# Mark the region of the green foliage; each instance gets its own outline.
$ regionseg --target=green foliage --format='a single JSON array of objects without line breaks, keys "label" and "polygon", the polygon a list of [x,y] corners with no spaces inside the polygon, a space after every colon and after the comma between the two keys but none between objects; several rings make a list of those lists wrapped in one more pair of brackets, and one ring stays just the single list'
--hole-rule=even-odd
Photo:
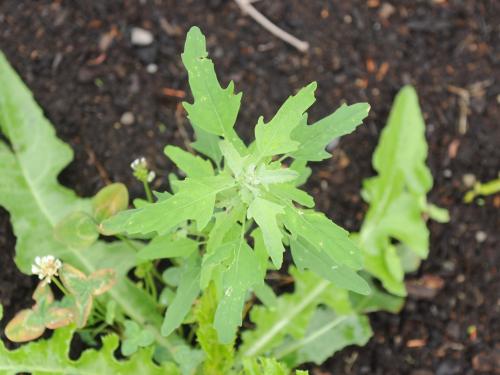
[{"label": "green foliage", "polygon": [[299,124],[302,120],[302,116],[315,101],[314,92],[317,86],[315,81],[301,90],[295,95],[288,98],[278,111],[277,113],[269,123],[265,124],[261,116],[255,128],[255,134],[258,157],[270,156],[284,154],[297,150],[301,144],[302,138],[297,141],[291,139],[291,135],[293,131]]},{"label": "green foliage", "polygon": [[217,332],[213,326],[214,317],[217,307],[217,295],[215,286],[212,284],[200,299],[194,313],[197,326],[196,333],[197,340],[202,349],[205,354],[206,358],[203,365],[203,375],[209,375],[226,374],[230,373],[232,367],[234,362],[234,348],[232,344],[221,344],[218,338]]},{"label": "green foliage", "polygon": [[[384,129],[373,157],[373,165],[378,175],[364,181],[363,197],[370,205],[359,236],[359,244],[363,251],[366,270],[380,280],[387,291],[400,296],[405,296],[406,292],[403,279],[405,270],[401,260],[406,252],[411,252],[415,259],[427,258],[429,246],[429,233],[422,215],[428,211],[429,206],[426,202],[426,195],[432,186],[432,176],[425,162],[427,155],[427,144],[425,140],[425,126],[415,90],[409,85],[400,91],[394,102],[387,125]],[[393,245],[394,240],[400,241],[398,245]]]},{"label": "green foliage", "polygon": [[[415,91],[408,86],[399,94],[372,161],[378,175],[365,181],[363,195],[370,207],[360,233],[353,236],[314,208],[314,199],[300,188],[312,172],[307,163],[327,158],[326,146],[334,139],[353,131],[367,117],[370,106],[365,103],[347,105],[309,126],[307,112],[315,100],[316,83],[312,83],[288,98],[267,123],[260,116],[255,127],[255,141],[247,146],[234,131],[242,94],[235,94],[232,82],[224,89],[218,81],[212,61],[208,57],[204,35],[194,26],[188,34],[182,59],[187,71],[194,102],[184,104],[196,136],[192,148],[210,159],[168,145],[163,152],[180,170],[180,177],[169,175],[170,191],[152,192],[148,184],[155,176],[144,157],[132,162],[133,175],[144,184],[147,199],[135,199],[133,209],[128,210],[128,190],[120,183],[108,185],[90,199],[82,199],[56,181],[59,173],[72,159],[71,150],[55,137],[54,131],[14,71],[0,54],[0,131],[0,204],[10,212],[17,240],[16,265],[27,274],[34,257],[52,254],[63,261],[62,269],[49,277],[67,295],[57,302],[44,281],[34,294],[35,306],[19,312],[7,326],[6,336],[18,342],[40,337],[46,328],[53,329],[74,323],[80,336],[92,345],[102,339],[102,349],[85,351],[77,361],[67,358],[74,327],[58,329],[51,339],[30,343],[12,352],[0,345],[0,372],[10,374],[19,372],[77,374],[91,373],[213,375],[289,375],[292,369],[307,361],[319,364],[347,345],[364,345],[372,334],[366,313],[379,310],[397,312],[403,304],[405,272],[414,271],[428,252],[428,232],[423,215],[446,221],[447,213],[426,201],[433,180],[425,163],[427,151],[422,117]],[[276,296],[265,280],[268,270],[281,270],[287,249],[291,249],[293,290]],[[121,352],[127,360],[115,359],[118,337],[111,330],[121,334]],[[247,315],[254,327],[239,334],[238,330]],[[99,235],[114,236],[113,241],[101,241]],[[380,280],[387,294],[373,279]],[[256,305],[253,295],[263,303]]]},{"label": "green foliage", "polygon": [[118,212],[128,208],[129,196],[126,186],[120,183],[112,183],[99,191],[92,200],[93,215],[96,221],[99,223],[108,218],[112,217]]},{"label": "green foliage", "polygon": [[319,364],[345,346],[352,344],[363,345],[371,335],[371,331],[367,318],[357,314],[358,310],[351,302],[348,290],[340,288],[310,272],[291,269],[290,274],[294,277],[295,287],[293,293],[288,293],[278,296],[276,306],[254,306],[250,313],[250,318],[257,328],[243,332],[242,339],[241,356],[246,357],[265,355],[279,359],[284,359],[291,367],[306,362],[315,362]]},{"label": "green foliage", "polygon": [[298,160],[319,161],[331,157],[329,153],[325,151],[326,146],[331,142],[331,140],[350,133],[359,125],[368,114],[370,107],[367,103],[358,103],[353,105],[343,105],[336,111],[330,115],[312,125],[300,124],[292,133],[292,139],[300,141],[299,148],[291,153],[291,156]]},{"label": "green foliage", "polygon": [[[96,241],[88,248],[74,247],[74,239],[69,244],[59,242],[54,233],[57,228],[65,227],[62,223],[75,212],[84,212],[93,217],[94,211],[90,200],[77,197],[74,192],[60,185],[57,180],[57,175],[72,159],[72,150],[57,138],[53,128],[35,102],[30,92],[7,62],[4,56],[0,53],[0,74],[2,81],[0,88],[0,130],[6,141],[0,140],[0,205],[9,211],[17,241],[15,262],[21,271],[30,275],[32,261],[37,257],[50,254],[68,263],[89,274],[104,268],[112,269],[116,276],[117,283],[105,296],[114,300],[121,315],[127,315],[140,325],[151,324],[156,332],[155,338],[158,344],[173,352],[176,345],[160,335],[161,316],[157,311],[157,304],[144,290],[130,281],[126,276],[127,272],[136,265],[135,250],[125,242],[117,241],[110,243]],[[77,224],[72,231],[78,240],[81,233]],[[66,228],[64,238],[71,232]]]},{"label": "green foliage", "polygon": [[69,358],[70,343],[74,332],[74,328],[63,328],[56,331],[50,339],[30,343],[12,351],[7,350],[0,341],[0,374],[11,375],[22,373],[30,373],[34,375],[40,375],[44,374],[51,375],[55,374],[74,375],[101,374],[133,374],[156,375],[175,375],[180,374],[173,364],[166,364],[160,368],[151,361],[151,350],[141,350],[126,360],[117,360],[113,353],[118,348],[119,338],[114,334],[102,336],[102,348],[98,350],[91,349],[85,350],[79,358],[75,360]]},{"label": "green foliage", "polygon": [[111,289],[116,282],[116,277],[114,269],[101,269],[92,273],[91,275],[87,276],[82,272],[68,264],[64,264],[60,272],[60,277],[64,286],[74,300],[75,310],[74,312],[76,316],[75,322],[78,328],[84,327],[91,311],[94,297],[102,294]]},{"label": "green foliage", "polygon": [[20,311],[16,315],[7,325],[5,329],[5,334],[9,340],[16,342],[30,341],[39,337],[43,334],[46,328],[53,329],[59,328],[70,324],[73,320],[73,314],[72,310],[57,303],[54,303],[54,296],[49,287],[42,281],[33,294],[33,298],[36,303],[31,309],[25,309]]},{"label": "green foliage", "polygon": [[190,311],[193,303],[200,293],[200,256],[196,253],[186,260],[180,269],[181,274],[175,296],[172,302],[166,312],[164,321],[161,330],[162,335],[167,336],[173,332],[183,321],[186,316]]},{"label": "green foliage", "polygon": [[464,197],[464,203],[470,203],[478,196],[486,196],[495,194],[500,192],[500,178],[483,183],[479,182],[474,183],[473,189],[467,192]]},{"label": "green foliage", "polygon": [[[283,364],[278,362],[271,358],[248,358],[243,361],[243,371],[241,375],[258,375],[262,374],[269,375],[286,375],[290,374],[290,370]],[[297,371],[296,374],[301,375],[307,374],[307,372]]]},{"label": "green foliage", "polygon": [[[185,49],[182,55],[182,60],[188,72],[189,78],[189,84],[191,88],[194,100],[194,104],[183,103],[192,124],[210,134],[217,136],[222,136],[231,142],[236,146],[242,144],[234,130],[235,122],[240,108],[241,94],[234,95],[234,84],[232,81],[225,90],[222,88],[217,79],[213,63],[207,56],[205,37],[197,27],[193,27],[188,33],[186,40]],[[215,157],[213,152],[207,151],[200,151],[208,154],[207,156]],[[213,137],[211,139],[213,143],[217,139]],[[206,149],[201,146],[202,150]]]},{"label": "green foliage", "polygon": [[77,211],[69,214],[60,222],[55,227],[53,231],[55,239],[62,244],[75,249],[86,249],[93,245],[97,240],[100,235],[95,222],[90,215],[81,211]]},{"label": "green foliage", "polygon": [[[314,262],[306,261],[299,249],[291,255],[299,258],[300,266],[325,275],[321,262],[325,261],[330,265],[331,281],[349,289],[365,294],[369,293],[368,285],[355,271],[362,269],[362,254],[349,238],[348,233],[323,215],[297,206],[314,207],[314,202],[308,194],[297,188],[305,171],[305,163],[298,162],[294,164],[299,169],[291,168],[282,161],[289,157],[303,161],[324,159],[326,145],[335,137],[351,132],[368,114],[369,106],[365,104],[341,107],[338,111],[314,125],[308,126],[305,113],[314,102],[315,82],[287,99],[272,119],[266,123],[260,117],[255,128],[255,141],[249,148],[237,137],[234,127],[240,104],[241,95],[234,95],[232,83],[224,90],[218,82],[212,62],[207,57],[205,38],[195,26],[188,34],[182,58],[188,72],[194,103],[184,104],[198,139],[198,150],[214,159],[215,164],[169,145],[164,151],[187,177],[182,181],[171,181],[172,196],[149,205],[121,213],[102,223],[103,231],[139,236],[158,236],[138,256],[143,259],[181,256],[182,252],[174,250],[175,243],[168,244],[168,235],[193,237],[200,236],[207,239],[206,252],[201,260],[200,285],[202,294],[212,280],[217,287],[219,300],[213,323],[222,343],[232,343],[242,322],[242,311],[250,290],[262,288],[269,258],[276,269],[281,268],[286,245],[293,241],[306,244],[320,261]],[[172,304],[167,311],[162,333],[169,334],[181,324],[198,292],[192,283],[198,278],[194,273],[189,287],[179,286]],[[247,233],[255,223],[260,230],[264,245],[258,249],[250,244]],[[161,241],[162,248],[156,247],[156,241]]]},{"label": "green foliage", "polygon": [[137,352],[138,349],[142,347],[148,347],[155,341],[154,334],[148,329],[141,330],[140,326],[135,322],[127,319],[124,323],[125,330],[121,348],[121,351],[124,356],[129,356]]}]

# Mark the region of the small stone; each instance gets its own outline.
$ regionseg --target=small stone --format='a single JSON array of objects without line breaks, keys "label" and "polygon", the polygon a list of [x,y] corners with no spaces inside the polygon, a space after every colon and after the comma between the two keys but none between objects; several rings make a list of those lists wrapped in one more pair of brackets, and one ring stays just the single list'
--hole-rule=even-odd
[{"label": "small stone", "polygon": [[153,41],[154,39],[153,34],[149,31],[138,27],[134,27],[131,31],[131,42],[133,45],[140,46],[146,46],[150,45]]},{"label": "small stone", "polygon": [[152,63],[150,64],[148,64],[146,68],[146,71],[151,74],[155,74],[158,70],[158,66],[156,64]]},{"label": "small stone", "polygon": [[440,364],[437,369],[436,374],[437,375],[456,375],[461,374],[461,368],[459,364],[455,362],[448,360],[446,360]]},{"label": "small stone", "polygon": [[391,4],[387,2],[384,2],[380,8],[379,13],[380,18],[384,19],[384,20],[389,18],[390,16],[394,14],[396,10],[394,6]]},{"label": "small stone", "polygon": [[462,179],[463,183],[466,188],[472,188],[476,182],[477,180],[475,175],[473,174],[464,174],[462,177]]},{"label": "small stone", "polygon": [[483,231],[479,231],[475,233],[475,238],[478,243],[482,243],[486,241],[487,237],[487,234]]},{"label": "small stone", "polygon": [[443,176],[446,178],[451,178],[452,176],[453,175],[451,170],[449,169],[445,169],[443,172]]},{"label": "small stone", "polygon": [[135,117],[133,113],[129,112],[124,112],[126,113],[123,113],[120,119],[120,122],[124,125],[131,125],[134,123],[135,119]]},{"label": "small stone", "polygon": [[450,273],[454,272],[456,268],[456,263],[453,261],[449,260],[442,262],[442,267],[446,272]]}]

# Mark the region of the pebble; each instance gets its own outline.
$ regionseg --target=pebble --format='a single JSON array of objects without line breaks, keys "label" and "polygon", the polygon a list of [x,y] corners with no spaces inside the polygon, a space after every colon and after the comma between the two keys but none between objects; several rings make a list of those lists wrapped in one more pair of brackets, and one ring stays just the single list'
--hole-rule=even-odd
[{"label": "pebble", "polygon": [[453,261],[449,260],[442,262],[442,268],[449,273],[453,273],[454,272],[456,268],[456,263]]},{"label": "pebble", "polygon": [[475,238],[478,243],[482,243],[486,241],[487,237],[487,234],[483,231],[477,231],[475,235]]},{"label": "pebble", "polygon": [[131,42],[133,45],[140,46],[147,46],[151,44],[154,40],[153,34],[149,31],[138,27],[133,27],[131,31]]},{"label": "pebble", "polygon": [[472,188],[476,182],[476,176],[473,174],[464,174],[462,177],[462,179],[463,183],[466,188]]},{"label": "pebble", "polygon": [[446,178],[448,178],[452,177],[452,171],[449,169],[445,169],[443,172],[443,176]]},{"label": "pebble", "polygon": [[381,18],[385,20],[387,19],[396,12],[396,8],[391,4],[387,2],[384,2],[380,8],[379,13],[378,11],[380,18]]},{"label": "pebble", "polygon": [[450,360],[445,360],[445,361],[441,363],[438,367],[436,371],[436,375],[457,375],[462,373],[461,369],[459,364]]},{"label": "pebble", "polygon": [[158,71],[158,67],[157,64],[152,63],[147,65],[146,70],[148,73],[153,74],[157,72]]},{"label": "pebble", "polygon": [[124,112],[126,113],[123,113],[120,119],[120,122],[124,125],[131,125],[134,123],[135,119],[135,117],[133,113],[129,112]]},{"label": "pebble", "polygon": [[339,143],[339,138],[335,138],[327,145],[326,149],[330,152],[334,149],[336,148]]}]

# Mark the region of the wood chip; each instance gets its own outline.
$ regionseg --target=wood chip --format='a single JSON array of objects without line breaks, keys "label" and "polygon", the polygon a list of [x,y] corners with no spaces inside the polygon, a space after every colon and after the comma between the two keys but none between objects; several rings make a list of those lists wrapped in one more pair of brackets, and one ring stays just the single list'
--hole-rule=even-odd
[{"label": "wood chip", "polygon": [[366,61],[366,68],[369,73],[374,73],[377,68],[376,64],[373,59],[369,58]]},{"label": "wood chip", "polygon": [[416,299],[433,299],[444,286],[445,284],[444,280],[440,276],[427,274],[421,277],[420,279],[410,280],[406,282],[406,286],[408,293],[408,295]]},{"label": "wood chip", "polygon": [[102,35],[99,41],[99,42],[98,46],[101,52],[105,52],[111,45],[114,40],[119,34],[117,27],[113,25],[110,30]]},{"label": "wood chip", "polygon": [[382,63],[376,76],[376,80],[378,81],[382,81],[386,75],[389,69],[389,65],[388,62],[383,62],[385,63]]},{"label": "wood chip", "polygon": [[449,155],[450,159],[454,159],[457,155],[458,149],[460,145],[460,141],[459,139],[455,139],[449,144],[448,149],[448,157]]},{"label": "wood chip", "polygon": [[186,94],[185,91],[171,88],[162,88],[161,91],[163,95],[170,97],[174,97],[182,99],[185,98]]},{"label": "wood chip", "polygon": [[406,346],[409,348],[420,348],[425,346],[427,342],[426,341],[425,339],[412,339],[408,341],[407,340]]}]

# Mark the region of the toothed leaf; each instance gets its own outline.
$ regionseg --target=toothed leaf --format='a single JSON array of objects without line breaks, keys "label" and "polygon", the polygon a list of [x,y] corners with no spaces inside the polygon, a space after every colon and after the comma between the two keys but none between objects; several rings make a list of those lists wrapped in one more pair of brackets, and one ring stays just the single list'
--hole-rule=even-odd
[{"label": "toothed leaf", "polygon": [[255,130],[256,146],[260,157],[284,154],[297,150],[300,144],[299,142],[291,138],[292,131],[298,126],[302,119],[304,112],[315,102],[314,92],[317,84],[313,82],[301,90],[295,95],[288,98],[270,122],[266,124],[261,116],[258,121]]},{"label": "toothed leaf", "polygon": [[223,137],[232,143],[237,147],[241,146],[242,142],[233,129],[239,110],[242,93],[234,95],[234,85],[231,81],[227,88],[223,89],[218,82],[213,63],[208,57],[205,38],[198,27],[192,27],[187,34],[184,51],[182,55],[182,61],[188,72],[189,83],[194,99],[193,105],[186,102],[182,103],[188,113],[189,120],[197,127],[209,133]]},{"label": "toothed leaf", "polygon": [[343,105],[330,115],[311,125],[301,124],[292,132],[292,139],[300,143],[297,149],[290,154],[293,158],[311,161],[320,161],[331,156],[325,149],[331,141],[341,136],[351,133],[367,117],[370,107],[368,103],[359,103],[351,105]]},{"label": "toothed leaf", "polygon": [[194,155],[177,147],[173,146],[167,146],[164,151],[167,157],[169,157],[176,165],[180,170],[184,172],[187,177],[209,177],[214,175],[214,173],[212,165],[209,161],[202,158]]},{"label": "toothed leaf", "polygon": [[102,341],[102,346],[99,350],[93,349],[86,349],[79,358],[74,360],[69,357],[70,345],[74,332],[73,328],[64,328],[56,331],[50,339],[46,339],[24,345],[12,351],[5,348],[4,344],[0,342],[0,373],[7,375],[13,375],[18,373],[83,375],[92,374],[132,374],[155,375],[181,375],[176,367],[168,363],[161,367],[157,366],[152,360],[152,350],[142,350],[125,360],[118,360],[114,355],[119,343],[118,337],[114,334],[103,336]]}]

